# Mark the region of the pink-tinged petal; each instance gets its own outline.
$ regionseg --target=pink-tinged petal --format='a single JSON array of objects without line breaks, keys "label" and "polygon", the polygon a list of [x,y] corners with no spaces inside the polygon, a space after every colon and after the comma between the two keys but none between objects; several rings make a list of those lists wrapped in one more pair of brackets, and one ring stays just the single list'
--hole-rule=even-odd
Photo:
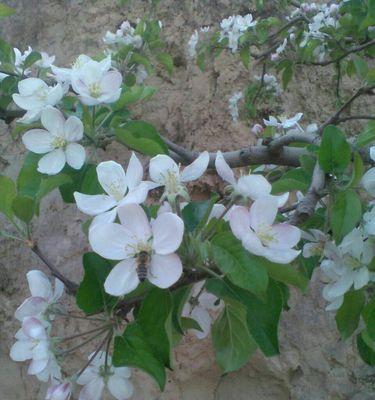
[{"label": "pink-tinged petal", "polygon": [[14,361],[19,362],[23,362],[27,360],[32,358],[32,354],[33,342],[30,340],[21,340],[14,343],[10,350],[10,358]]},{"label": "pink-tinged petal", "polygon": [[[112,60],[111,59],[111,55],[108,55],[107,57],[102,60],[98,62],[98,66],[99,66],[102,72],[104,72],[108,71],[111,67]],[[89,61],[90,60],[86,60],[85,62]]]},{"label": "pink-tinged petal", "polygon": [[57,109],[53,107],[49,106],[42,111],[41,118],[41,122],[45,129],[52,133],[53,135],[64,138],[64,131],[65,119],[62,113]]},{"label": "pink-tinged petal", "polygon": [[128,399],[133,396],[134,390],[132,383],[129,380],[116,375],[113,375],[109,378],[108,383],[108,388],[110,393],[118,400],[124,400]]},{"label": "pink-tinged petal", "polygon": [[203,339],[209,335],[211,328],[212,320],[207,310],[199,306],[198,306],[194,308],[193,309],[190,314],[190,317],[197,321],[199,325],[202,329],[202,331],[197,330],[193,329],[191,330],[195,335],[198,339]]},{"label": "pink-tinged petal", "polygon": [[177,254],[173,254],[163,255],[155,254],[152,255],[150,267],[148,271],[148,279],[151,283],[160,288],[167,288],[171,286],[178,281],[182,274],[182,264],[180,259]]},{"label": "pink-tinged petal", "polygon": [[225,160],[221,152],[219,151],[218,151],[216,156],[215,163],[215,167],[217,171],[217,172],[222,179],[232,185],[236,185],[236,181],[233,170],[231,169]]},{"label": "pink-tinged petal", "polygon": [[41,158],[38,163],[38,169],[37,167],[38,172],[50,175],[54,175],[59,173],[64,167],[66,160],[65,152],[60,148],[48,153]]},{"label": "pink-tinged petal", "polygon": [[264,254],[259,254],[271,261],[280,264],[288,264],[298,257],[298,255],[302,252],[298,250],[288,249],[275,249],[266,247],[264,252],[262,253]]},{"label": "pink-tinged petal", "polygon": [[261,175],[253,174],[251,175],[246,175],[239,178],[237,184],[236,188],[236,192],[245,197],[250,197],[253,201],[261,197],[269,195],[271,193],[272,185]]},{"label": "pink-tinged petal", "polygon": [[40,360],[49,359],[50,355],[51,355],[49,347],[50,345],[49,341],[45,340],[41,340],[34,346],[33,351],[33,359],[36,360]]},{"label": "pink-tinged petal", "polygon": [[97,99],[101,102],[99,103],[102,103],[109,104],[115,102],[120,98],[122,90],[120,87],[118,90],[113,93],[109,94],[104,94]]},{"label": "pink-tinged petal", "polygon": [[51,298],[52,294],[52,290],[51,283],[49,279],[42,271],[38,270],[30,270],[26,275],[31,295],[34,297],[39,297],[43,298],[47,300]]},{"label": "pink-tinged petal", "polygon": [[149,167],[149,173],[152,180],[164,186],[166,176],[167,177],[170,172],[171,173],[178,176],[179,174],[179,167],[172,158],[166,155],[157,155],[150,160]]},{"label": "pink-tinged petal", "polygon": [[148,184],[144,182],[141,183],[141,184],[133,189],[130,189],[123,199],[119,202],[119,206],[121,206],[125,204],[140,204],[144,202],[147,198],[148,193],[150,189]]},{"label": "pink-tinged petal", "polygon": [[262,243],[256,234],[250,229],[249,229],[247,233],[242,238],[242,243],[243,247],[251,253],[255,255],[262,256],[264,256],[267,251],[267,249]]},{"label": "pink-tinged petal", "polygon": [[111,210],[100,214],[94,217],[90,225],[90,229],[91,229],[100,224],[106,224],[115,222],[115,221],[117,214],[117,209],[116,207]]},{"label": "pink-tinged petal", "polygon": [[102,79],[100,83],[102,93],[111,94],[116,91],[118,90],[122,83],[122,75],[117,71],[109,71],[107,72],[106,72]]},{"label": "pink-tinged petal", "polygon": [[47,153],[54,150],[53,142],[54,138],[48,131],[40,129],[33,129],[26,132],[22,137],[22,141],[25,146],[28,150],[33,152],[37,154],[42,154]]},{"label": "pink-tinged petal", "polygon": [[256,231],[262,227],[266,227],[272,225],[276,217],[278,210],[278,204],[277,199],[271,196],[264,196],[266,197],[261,197],[254,201],[250,209],[250,226]]},{"label": "pink-tinged petal", "polygon": [[48,358],[46,359],[35,360],[33,359],[29,365],[29,367],[27,373],[30,375],[35,375],[40,373],[47,367],[48,363]]},{"label": "pink-tinged petal", "polygon": [[47,95],[46,102],[49,105],[53,106],[57,104],[62,98],[64,94],[64,90],[61,84],[59,83],[57,84],[49,90]]},{"label": "pink-tinged petal", "polygon": [[169,254],[174,252],[178,249],[181,244],[183,236],[184,230],[184,224],[181,218],[175,214],[167,212],[162,214],[158,215],[152,225],[153,241],[152,246],[155,252],[162,255]]},{"label": "pink-tinged petal", "polygon": [[205,152],[200,153],[198,157],[189,165],[184,168],[181,174],[181,180],[182,182],[186,182],[193,181],[199,178],[204,174],[207,169],[209,161],[209,154],[207,151],[203,151]]},{"label": "pink-tinged petal", "polygon": [[47,338],[47,334],[44,325],[37,318],[33,317],[28,317],[23,320],[22,327],[23,333],[30,338],[35,339],[45,339]]},{"label": "pink-tinged petal", "polygon": [[97,376],[97,378],[91,381],[85,385],[81,391],[79,396],[79,400],[101,400],[102,396],[103,390],[105,386],[103,379],[99,376]]},{"label": "pink-tinged petal", "polygon": [[106,280],[104,284],[105,291],[109,294],[116,296],[122,296],[126,294],[131,292],[136,289],[140,282],[137,272],[136,265],[136,259],[132,258],[123,261],[116,265],[111,271]]},{"label": "pink-tinged petal", "polygon": [[96,225],[91,229],[89,231],[89,241],[91,246],[94,251],[103,257],[112,260],[124,260],[134,255],[134,247],[137,243],[134,239],[133,233],[120,224],[112,223],[108,224],[100,224]]},{"label": "pink-tinged petal", "polygon": [[70,116],[66,121],[64,125],[64,135],[67,141],[73,142],[81,140],[83,136],[84,129],[83,124],[81,120],[75,116]]},{"label": "pink-tinged petal", "polygon": [[230,226],[233,233],[237,238],[237,239],[241,240],[249,233],[250,229],[250,216],[249,211],[246,207],[238,206],[231,211],[229,218]]},{"label": "pink-tinged petal", "polygon": [[15,312],[15,318],[19,320],[19,321],[23,321],[24,318],[28,317],[37,316],[46,310],[48,304],[45,299],[44,299],[40,297],[32,297],[28,298],[19,306]]},{"label": "pink-tinged petal", "polygon": [[281,224],[272,225],[270,235],[274,238],[269,242],[269,246],[273,249],[286,249],[294,247],[299,242],[301,237],[301,233],[300,229],[292,225],[286,224],[285,222]]},{"label": "pink-tinged petal", "polygon": [[127,188],[125,171],[121,165],[113,161],[107,161],[105,162],[101,162],[97,167],[97,173],[99,182],[103,188],[108,194],[112,196],[118,201],[122,199],[126,192]]},{"label": "pink-tinged petal", "polygon": [[23,80],[18,83],[18,87],[19,93],[23,96],[29,96],[33,94],[33,93],[42,89],[47,89],[47,85],[42,79],[36,78],[28,78]]},{"label": "pink-tinged petal", "polygon": [[77,192],[74,192],[74,196],[78,209],[84,213],[90,215],[94,216],[105,212],[116,206],[117,202],[110,196],[106,195],[89,195]]},{"label": "pink-tinged petal", "polygon": [[123,226],[131,232],[135,238],[138,243],[140,241],[145,242],[150,238],[151,234],[151,229],[150,224],[144,211],[140,205],[136,204],[124,204],[126,205],[119,206],[117,210],[120,221]]},{"label": "pink-tinged petal", "polygon": [[133,151],[129,161],[126,173],[126,178],[129,190],[136,188],[141,183],[143,176],[144,170],[143,172],[143,167],[141,163]]},{"label": "pink-tinged petal", "polygon": [[71,395],[72,388],[72,384],[69,382],[64,382],[66,383],[62,383],[54,385],[48,388],[45,400],[69,400]]},{"label": "pink-tinged petal", "polygon": [[65,150],[66,160],[67,163],[73,168],[78,170],[79,169],[84,165],[86,154],[84,147],[82,145],[75,143],[68,143]]}]

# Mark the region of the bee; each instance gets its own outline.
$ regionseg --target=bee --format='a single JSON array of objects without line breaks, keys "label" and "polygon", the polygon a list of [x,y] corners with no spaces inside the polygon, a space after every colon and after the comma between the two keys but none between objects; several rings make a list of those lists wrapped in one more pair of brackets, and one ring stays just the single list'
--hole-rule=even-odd
[{"label": "bee", "polygon": [[137,258],[137,267],[136,269],[138,277],[140,281],[140,282],[144,282],[147,277],[148,269],[150,262],[150,256],[146,251],[142,251],[138,253]]}]

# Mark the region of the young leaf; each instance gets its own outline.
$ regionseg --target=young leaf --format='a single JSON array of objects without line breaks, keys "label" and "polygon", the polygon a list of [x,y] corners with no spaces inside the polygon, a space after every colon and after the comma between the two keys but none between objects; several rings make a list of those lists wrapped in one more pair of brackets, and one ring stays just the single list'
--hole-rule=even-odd
[{"label": "young leaf", "polygon": [[371,301],[363,308],[362,312],[362,316],[367,328],[367,332],[370,338],[374,341],[375,341],[375,297],[373,297]]},{"label": "young leaf", "polygon": [[42,177],[42,175],[37,170],[38,162],[41,156],[30,152],[25,156],[24,162],[17,179],[17,186],[18,194],[24,196],[28,196],[34,199],[39,189]]},{"label": "young leaf", "polygon": [[282,80],[283,90],[287,90],[286,89],[293,76],[293,64],[292,62],[288,60],[289,62],[285,68],[284,69],[282,75]]},{"label": "young leaf", "polygon": [[360,133],[356,138],[356,143],[355,141],[356,146],[361,147],[363,147],[375,141],[375,121],[370,121],[367,125],[363,132]]},{"label": "young leaf", "polygon": [[175,328],[179,333],[183,334],[182,318],[181,315],[185,304],[190,297],[192,286],[188,285],[177,289],[173,291],[172,296],[173,303],[172,314],[172,321]]},{"label": "young leaf", "polygon": [[166,53],[159,53],[157,56],[157,58],[158,62],[164,66],[166,68],[169,75],[170,76],[172,75],[174,66],[173,59],[170,54]]},{"label": "young leaf", "polygon": [[358,351],[361,357],[367,364],[371,366],[375,366],[375,341],[370,341],[372,340],[368,337],[366,329],[359,334],[357,336],[357,345]]},{"label": "young leaf", "polygon": [[18,196],[16,197],[15,197],[12,203],[12,208],[15,215],[21,220],[26,223],[29,223],[32,219],[34,215],[35,209],[35,203],[33,199],[29,197],[25,196]]},{"label": "young leaf", "polygon": [[213,325],[212,330],[212,339],[217,361],[224,373],[231,372],[237,370],[246,363],[257,348],[257,344],[251,336],[249,332],[246,320],[246,309],[244,305],[234,300],[226,300],[224,309]]},{"label": "young leaf", "polygon": [[191,232],[195,230],[205,216],[208,209],[210,205],[210,199],[205,201],[196,201],[188,203],[182,210],[182,217],[184,221],[186,231]]},{"label": "young leaf", "polygon": [[13,201],[17,194],[15,185],[13,181],[9,178],[0,174],[0,212],[4,214],[8,219],[13,219],[13,210],[12,205]]},{"label": "young leaf", "polygon": [[337,327],[343,340],[348,339],[354,332],[357,329],[362,309],[365,303],[365,294],[363,290],[359,290],[355,291],[351,291],[346,293],[344,297],[344,301],[342,305],[337,312],[336,317],[335,316]]},{"label": "young leaf", "polygon": [[16,10],[12,8],[7,6],[7,5],[0,3],[0,18],[4,18],[9,16],[15,13],[16,11]]}]

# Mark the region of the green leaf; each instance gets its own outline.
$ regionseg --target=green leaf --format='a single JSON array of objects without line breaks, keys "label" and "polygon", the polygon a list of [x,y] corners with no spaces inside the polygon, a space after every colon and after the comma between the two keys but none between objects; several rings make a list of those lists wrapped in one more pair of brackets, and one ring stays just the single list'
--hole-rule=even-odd
[{"label": "green leaf", "polygon": [[38,162],[41,156],[30,152],[25,156],[24,162],[17,179],[17,184],[18,194],[24,196],[35,198],[36,194],[38,193],[42,177],[42,175],[37,170]]},{"label": "green leaf", "polygon": [[350,163],[351,155],[350,147],[346,140],[345,135],[337,127],[330,125],[324,129],[322,140],[318,152],[318,160],[320,165],[324,172],[335,174],[342,174]]},{"label": "green leaf", "polygon": [[362,210],[360,198],[354,190],[351,189],[340,192],[335,196],[331,214],[331,225],[334,239],[337,243],[341,242],[342,238],[352,231],[360,220],[362,216]]},{"label": "green leaf", "polygon": [[182,216],[185,226],[185,232],[193,232],[200,224],[206,215],[210,205],[209,199],[204,201],[196,201],[188,203],[182,210]]},{"label": "green leaf", "polygon": [[246,289],[258,296],[263,297],[266,291],[268,283],[268,277],[267,272],[259,258],[253,258],[243,247],[241,242],[234,237],[232,233],[228,232],[216,235],[211,242],[212,246],[212,252],[213,260],[221,271],[236,285],[244,289]]},{"label": "green leaf", "polygon": [[363,290],[357,290],[355,291],[350,291],[345,294],[343,303],[337,312],[336,317],[335,316],[337,327],[343,340],[348,339],[354,332],[357,329],[360,318],[361,312],[365,303],[365,294]]},{"label": "green leaf", "polygon": [[356,146],[361,147],[363,147],[375,141],[375,121],[370,121],[367,125],[363,132],[360,133],[356,138],[356,143],[355,141]]},{"label": "green leaf", "polygon": [[142,121],[130,121],[121,128],[117,128],[115,131],[117,140],[128,147],[146,155],[153,156],[159,154],[168,154],[168,148],[152,124]]},{"label": "green leaf", "polygon": [[0,175],[0,212],[4,214],[8,219],[13,219],[13,211],[12,204],[17,194],[15,184],[11,179],[5,176]]},{"label": "green leaf", "polygon": [[366,77],[368,72],[368,66],[365,60],[362,58],[358,56],[354,56],[353,60],[357,74],[363,81]]},{"label": "green leaf", "polygon": [[25,196],[18,196],[16,197],[15,197],[12,203],[12,208],[14,212],[15,215],[21,220],[26,223],[29,223],[32,219],[34,215],[35,211],[35,202],[32,198]]},{"label": "green leaf", "polygon": [[72,178],[68,175],[63,173],[59,173],[58,175],[50,176],[46,178],[42,178],[40,184],[38,192],[36,194],[35,199],[38,204],[42,198],[55,189],[63,185],[68,184],[72,182]]},{"label": "green leaf", "polygon": [[310,184],[311,178],[311,174],[310,176],[301,168],[296,168],[286,172],[279,180],[275,181],[272,185],[272,193],[275,194],[279,193],[283,193],[294,190],[299,190],[303,192],[307,191]]},{"label": "green leaf", "polygon": [[181,327],[183,331],[188,330],[196,330],[202,332],[203,332],[202,328],[201,327],[197,321],[195,319],[187,317],[181,317]]},{"label": "green leaf", "polygon": [[41,59],[41,55],[39,52],[33,51],[26,57],[26,58],[22,65],[23,68],[25,69],[32,66],[33,65],[39,60]]},{"label": "green leaf", "polygon": [[16,11],[16,10],[2,3],[0,3],[0,18],[4,18],[9,16],[15,13]]},{"label": "green leaf", "polygon": [[240,51],[240,57],[242,61],[242,62],[246,69],[249,69],[250,61],[250,55],[249,48],[245,47],[243,47]]},{"label": "green leaf", "polygon": [[83,256],[84,277],[77,291],[76,299],[78,307],[87,314],[93,314],[104,310],[113,306],[117,299],[105,293],[104,288],[104,283],[112,268],[110,262],[94,253],[85,253]]},{"label": "green leaf", "polygon": [[217,361],[224,373],[231,372],[237,370],[246,363],[257,348],[257,344],[251,336],[249,332],[246,320],[247,311],[244,305],[234,300],[226,300],[225,307],[220,316],[217,318],[212,327],[212,339]]},{"label": "green leaf", "polygon": [[171,345],[172,323],[172,299],[168,290],[164,290],[157,288],[153,288],[148,293],[142,302],[137,317],[138,323],[147,341],[150,345],[154,352],[166,367],[171,367]]},{"label": "green leaf", "polygon": [[15,60],[15,54],[13,48],[9,43],[4,40],[0,38],[0,61],[3,63],[7,63],[11,64],[10,68],[14,69],[13,65]]},{"label": "green leaf", "polygon": [[355,152],[354,153],[354,160],[353,165],[352,176],[350,180],[346,186],[346,188],[354,188],[360,181],[363,175],[364,171],[364,167],[363,163],[362,158],[359,153]]},{"label": "green leaf", "polygon": [[293,74],[293,65],[292,61],[288,60],[287,60],[288,62],[285,67],[282,74],[282,82],[283,88],[285,91],[287,87],[292,78]]},{"label": "green leaf", "polygon": [[358,335],[357,336],[357,347],[360,355],[363,360],[364,361],[368,364],[372,366],[375,366],[375,355],[374,342],[369,343],[369,341],[365,331],[361,331],[363,332]]},{"label": "green leaf", "polygon": [[162,362],[155,356],[152,348],[148,343],[141,329],[137,323],[133,322],[127,326],[123,335],[115,337],[113,357],[113,363],[115,367],[127,366],[141,369],[153,377],[159,385],[160,390],[164,390],[166,379],[165,369]]},{"label": "green leaf", "polygon": [[120,110],[130,104],[136,103],[138,101],[142,100],[147,99],[153,95],[156,91],[154,87],[140,85],[136,85],[131,87],[126,89],[126,90],[121,96],[119,100],[112,105],[112,109],[115,111]]},{"label": "green leaf", "polygon": [[174,66],[173,59],[170,54],[166,53],[160,53],[157,55],[157,59],[159,63],[163,65],[166,69],[169,75],[171,76],[173,72]]},{"label": "green leaf", "polygon": [[172,292],[173,307],[172,310],[172,321],[174,326],[176,330],[182,334],[183,332],[182,319],[181,315],[185,304],[190,297],[192,286],[188,285],[177,289]]},{"label": "green leaf", "polygon": [[367,332],[370,338],[374,341],[375,341],[375,297],[373,297],[371,301],[363,308],[362,312],[362,316],[365,323],[366,324]]}]

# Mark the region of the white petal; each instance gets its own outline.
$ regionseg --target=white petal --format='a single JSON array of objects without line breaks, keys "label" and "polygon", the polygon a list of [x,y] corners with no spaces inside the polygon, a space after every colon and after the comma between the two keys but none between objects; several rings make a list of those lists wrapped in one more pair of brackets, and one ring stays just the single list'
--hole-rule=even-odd
[{"label": "white petal", "polygon": [[118,201],[124,196],[127,189],[126,178],[124,169],[121,165],[113,161],[107,161],[105,162],[101,162],[97,167],[97,173],[99,182],[103,188],[108,194],[112,196]]},{"label": "white petal", "polygon": [[66,147],[65,153],[66,155],[66,161],[72,168],[76,169],[80,169],[83,165],[85,161],[86,155],[84,147],[82,145],[75,143],[68,143]]},{"label": "white petal", "polygon": [[122,296],[133,291],[137,287],[140,282],[137,274],[136,265],[136,260],[133,258],[122,261],[118,264],[112,269],[105,282],[104,287],[106,292],[114,296]]},{"label": "white petal", "polygon": [[32,354],[33,342],[29,340],[24,340],[26,341],[18,341],[14,343],[10,350],[10,358],[14,361],[18,362],[22,362],[32,358]]},{"label": "white petal", "polygon": [[231,169],[225,160],[221,152],[219,151],[218,150],[215,161],[215,165],[217,172],[222,179],[227,182],[234,186],[236,183],[236,181],[233,170]]},{"label": "white petal", "polygon": [[341,296],[336,298],[324,309],[327,311],[334,311],[339,309],[343,303],[344,299],[344,296]]},{"label": "white petal", "polygon": [[48,357],[47,359],[43,359],[37,360],[33,359],[29,365],[29,367],[27,373],[30,375],[35,375],[40,373],[47,367],[48,363]]},{"label": "white petal", "polygon": [[65,119],[62,113],[57,109],[50,106],[46,108],[42,111],[41,118],[41,122],[45,129],[46,129],[53,134],[60,137],[64,137],[64,131]]},{"label": "white petal", "polygon": [[258,199],[260,197],[270,195],[272,187],[270,183],[261,175],[253,174],[251,175],[246,175],[239,178],[237,184],[236,188],[236,192],[240,194],[245,197],[248,197],[254,200]]},{"label": "white petal", "polygon": [[117,71],[107,71],[101,80],[100,84],[102,93],[113,95],[116,91],[117,92],[121,85],[122,81],[122,75]]},{"label": "white petal", "polygon": [[77,192],[74,192],[74,196],[78,209],[84,213],[93,216],[104,213],[112,208],[117,204],[115,200],[110,196],[106,195],[89,195]]},{"label": "white petal", "polygon": [[179,167],[172,158],[166,155],[157,155],[150,160],[149,167],[149,172],[150,176],[153,181],[164,185],[165,179],[169,172],[179,176]]},{"label": "white petal", "polygon": [[271,195],[271,197],[275,197],[276,198],[278,203],[278,207],[281,207],[285,205],[289,198],[289,192],[286,192],[286,193],[279,195],[275,196]]},{"label": "white petal", "polygon": [[136,188],[141,182],[143,177],[143,167],[141,163],[135,154],[132,152],[127,169],[126,174],[126,178],[129,190]]},{"label": "white petal", "polygon": [[45,299],[44,299],[40,297],[31,297],[29,298],[28,298],[19,306],[15,312],[15,318],[21,321],[26,317],[38,316],[41,313],[45,311],[48,305],[48,304]]},{"label": "white petal", "polygon": [[371,196],[375,197],[375,167],[374,167],[370,169],[363,175],[362,180],[362,184],[365,189],[370,195]]},{"label": "white petal", "polygon": [[66,121],[64,125],[64,135],[67,141],[73,142],[81,140],[83,136],[84,129],[83,124],[81,120],[75,116],[70,116]]},{"label": "white petal", "polygon": [[132,383],[127,379],[114,375],[113,375],[109,378],[108,383],[108,388],[111,394],[118,400],[123,400],[128,399],[133,395],[134,389]]},{"label": "white petal", "polygon": [[49,89],[46,100],[46,103],[53,106],[57,104],[62,98],[64,94],[64,90],[60,83],[58,83],[53,87]]},{"label": "white petal", "polygon": [[150,224],[144,211],[140,205],[136,204],[125,204],[125,205],[118,207],[117,211],[121,224],[132,233],[135,237],[137,241],[145,242],[150,238],[151,234],[151,229]]},{"label": "white petal", "polygon": [[36,96],[32,95],[28,96],[23,96],[16,93],[12,95],[12,98],[15,104],[19,107],[25,110],[30,111],[34,110],[39,109],[41,110],[45,105],[44,101],[40,100],[37,99]]},{"label": "white petal", "polygon": [[153,241],[152,246],[156,253],[161,254],[167,254],[175,252],[179,247],[182,241],[184,230],[184,224],[181,218],[176,215],[172,213],[167,212],[159,215],[155,220],[152,225]]},{"label": "white petal", "polygon": [[216,218],[218,219],[222,216],[226,209],[224,205],[222,204],[214,204],[214,205],[208,218],[208,221],[212,219],[212,218]]},{"label": "white petal", "polygon": [[132,373],[130,368],[126,367],[114,367],[115,375],[123,378],[127,378],[127,379],[131,377]]},{"label": "white petal", "polygon": [[370,157],[374,162],[375,160],[375,146],[372,146],[370,149]]},{"label": "white petal", "polygon": [[183,182],[187,182],[195,180],[201,177],[207,169],[209,161],[209,154],[207,151],[203,151],[205,152],[200,153],[198,157],[189,165],[185,167],[181,174],[181,181]]},{"label": "white petal", "polygon": [[37,154],[42,154],[47,153],[53,150],[54,146],[52,145],[54,138],[48,131],[40,129],[33,129],[28,131],[23,135],[22,139],[23,143],[28,150],[33,152]]},{"label": "white petal", "polygon": [[273,262],[281,264],[288,264],[294,260],[301,252],[302,251],[290,249],[275,249],[266,247],[264,253],[259,255],[264,257]]},{"label": "white petal", "polygon": [[24,124],[30,124],[39,120],[41,116],[42,110],[42,108],[38,108],[36,109],[30,110],[25,113],[22,118],[18,119],[17,122]]},{"label": "white petal", "polygon": [[34,317],[28,317],[23,320],[22,327],[23,332],[28,338],[43,340],[47,338],[47,334],[43,325],[41,321]]},{"label": "white petal", "polygon": [[327,290],[327,295],[332,298],[333,297],[338,297],[343,295],[349,290],[353,283],[353,275],[350,273],[345,273],[339,280],[333,284],[332,285],[327,285],[327,287],[329,286],[329,290]]},{"label": "white petal", "polygon": [[119,206],[121,206],[125,204],[131,204],[129,203],[139,204],[144,203],[147,198],[148,193],[150,189],[150,188],[148,184],[149,183],[143,182],[139,185],[132,189],[130,189],[123,199],[120,201]]},{"label": "white petal", "polygon": [[23,96],[28,96],[41,89],[45,89],[48,87],[46,83],[41,79],[37,78],[28,78],[23,80],[18,83],[18,87],[19,93]]},{"label": "white petal", "polygon": [[[93,366],[98,359],[98,355],[97,355],[90,365],[83,372],[79,377],[76,382],[80,385],[85,385],[98,377],[98,372],[96,366]],[[89,358],[91,358],[92,354],[90,354]]]},{"label": "white petal", "polygon": [[43,298],[47,300],[52,297],[52,289],[51,284],[49,279],[42,271],[38,270],[31,270],[26,274],[31,295],[34,297],[39,297]]},{"label": "white petal", "polygon": [[53,297],[52,296],[51,302],[56,302],[61,298],[64,293],[64,289],[65,287],[62,281],[61,281],[57,278],[55,278],[55,283]]},{"label": "white petal", "polygon": [[103,380],[102,378],[98,376],[97,378],[91,381],[85,385],[81,391],[79,396],[79,400],[101,400],[103,391],[105,385]]},{"label": "white petal", "polygon": [[269,196],[264,196],[266,197],[261,197],[255,200],[250,209],[250,225],[256,232],[259,228],[272,225],[276,217],[278,210],[278,203],[276,198]]},{"label": "white petal", "polygon": [[96,225],[91,229],[89,231],[89,241],[91,246],[94,251],[103,257],[112,260],[122,260],[131,257],[134,252],[134,247],[136,243],[134,240],[132,232],[119,224],[111,223],[107,224],[100,224]]},{"label": "white petal", "polygon": [[162,255],[154,254],[151,259],[151,263],[150,267],[148,271],[148,280],[155,285],[161,288],[167,288],[173,285],[179,279],[182,274],[182,264],[180,259],[177,254]]},{"label": "white petal", "polygon": [[64,167],[66,161],[66,157],[64,151],[60,148],[48,153],[41,158],[38,163],[38,172],[50,175],[54,175],[59,173]]},{"label": "white petal", "polygon": [[99,214],[93,218],[93,219],[90,225],[90,229],[94,228],[96,225],[103,224],[114,223],[117,215],[117,207],[116,207],[111,210],[100,214]]},{"label": "white petal", "polygon": [[231,229],[233,233],[237,238],[237,239],[241,240],[249,233],[250,229],[250,216],[249,211],[246,207],[238,206],[233,209],[230,214],[229,219]]},{"label": "white petal", "polygon": [[274,237],[269,243],[269,247],[276,249],[286,249],[294,247],[299,241],[301,237],[301,233],[300,229],[294,226],[284,223],[280,223],[282,224],[277,224],[272,226],[270,235]]},{"label": "white petal", "polygon": [[367,268],[368,267],[363,267],[354,272],[354,289],[357,290],[358,290],[365,286],[369,281],[369,272]]}]

